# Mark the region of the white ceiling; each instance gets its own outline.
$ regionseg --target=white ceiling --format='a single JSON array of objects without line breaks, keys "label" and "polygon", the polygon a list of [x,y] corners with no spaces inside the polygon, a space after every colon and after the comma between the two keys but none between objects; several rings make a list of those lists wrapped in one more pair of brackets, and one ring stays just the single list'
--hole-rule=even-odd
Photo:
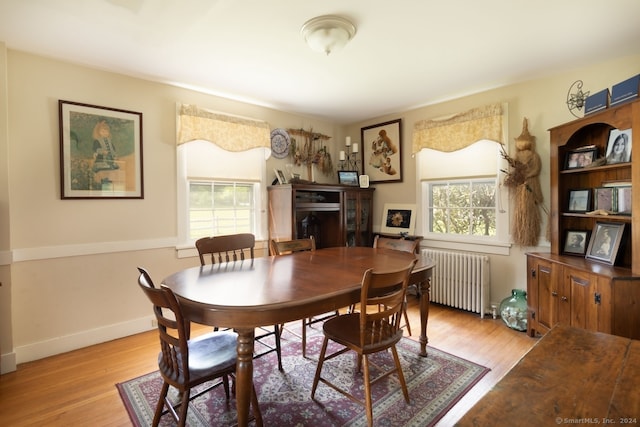
[{"label": "white ceiling", "polygon": [[[320,116],[339,123],[355,122],[538,77],[608,59],[640,53],[640,0],[396,0],[69,0],[0,0],[0,39],[7,47],[128,75],[179,85],[226,97],[306,115]],[[323,14],[336,14],[350,19],[357,27],[356,36],[344,49],[327,56],[309,49],[299,32],[306,20]]]}]

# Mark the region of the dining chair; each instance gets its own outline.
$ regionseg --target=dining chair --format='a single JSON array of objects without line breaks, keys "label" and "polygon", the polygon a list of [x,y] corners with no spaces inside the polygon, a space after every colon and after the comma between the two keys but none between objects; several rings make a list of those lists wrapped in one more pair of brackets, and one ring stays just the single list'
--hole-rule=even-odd
[{"label": "dining chair", "polygon": [[[171,290],[164,286],[156,287],[149,274],[144,268],[138,267],[139,273],[138,284],[153,305],[160,341],[161,350],[158,357],[159,371],[163,379],[163,384],[151,426],[158,426],[161,417],[167,413],[171,414],[178,426],[185,426],[189,403],[193,399],[206,393],[222,384],[228,402],[229,398],[229,377],[233,378],[236,367],[237,347],[237,333],[230,331],[211,332],[194,338],[190,338],[190,322],[184,318],[179,302]],[[262,418],[254,387],[252,391],[251,402],[253,415],[257,424],[262,426]],[[177,403],[172,403],[168,396],[169,385],[177,389],[180,395]],[[215,381],[212,385],[191,396],[191,389],[211,381]]]},{"label": "dining chair", "polygon": [[[365,407],[369,427],[373,425],[372,397],[371,386],[378,381],[396,372],[406,402],[409,403],[409,395],[396,347],[403,335],[400,325],[407,287],[410,275],[417,260],[413,260],[405,268],[394,271],[378,271],[369,268],[363,275],[360,300],[360,311],[356,313],[347,313],[326,321],[323,325],[324,338],[312,387],[311,396],[313,400],[320,381],[359,404]],[[350,350],[355,351],[358,356],[358,372],[362,364],[364,368],[364,400],[333,383],[321,375],[325,361],[332,359]],[[390,349],[394,360],[394,367],[379,375],[373,381],[370,376],[369,355],[387,350]],[[326,354],[330,339],[343,347],[330,355]]]},{"label": "dining chair", "polygon": [[[277,256],[289,254],[296,252],[309,251],[315,251],[316,248],[314,236],[310,236],[309,238],[297,239],[282,241],[271,240],[271,245],[272,253]],[[307,328],[316,323],[318,323],[339,315],[339,311],[337,309],[335,312],[327,313],[309,318],[302,319],[301,339],[302,345],[302,356],[306,358]],[[280,325],[281,331],[285,325]]]},{"label": "dining chair", "polygon": [[[382,248],[395,250],[412,253],[416,253],[420,240],[410,240],[402,238],[400,239],[389,238],[376,235],[374,239],[373,248]],[[406,298],[403,307],[403,315],[405,323],[401,327],[406,327],[409,336],[411,336],[411,329],[407,311],[407,303]]]},{"label": "dining chair", "polygon": [[[255,235],[248,233],[238,233],[240,234],[225,235],[201,238],[196,241],[195,245],[199,255],[201,266],[205,266],[208,259],[211,264],[242,261],[246,259],[254,260]],[[276,351],[279,371],[283,371],[282,362],[279,324],[271,327],[259,327],[254,339],[266,350],[254,352],[254,357],[257,358]],[[275,345],[267,341],[267,338],[273,336]]]}]

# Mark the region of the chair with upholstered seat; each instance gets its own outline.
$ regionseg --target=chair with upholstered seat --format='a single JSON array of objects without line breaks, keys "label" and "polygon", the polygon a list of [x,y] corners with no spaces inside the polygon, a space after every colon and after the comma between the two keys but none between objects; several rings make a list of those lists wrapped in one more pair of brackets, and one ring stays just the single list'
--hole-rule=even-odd
[{"label": "chair with upholstered seat", "polygon": [[[184,426],[190,400],[210,391],[214,387],[223,386],[228,401],[229,397],[229,378],[233,376],[236,368],[237,334],[230,331],[208,333],[194,338],[190,338],[190,322],[184,318],[179,302],[171,290],[163,286],[157,289],[146,270],[138,267],[139,273],[138,284],[153,305],[153,309],[158,327],[161,349],[158,357],[159,371],[164,381],[156,408],[152,425],[157,427],[162,416],[169,411],[179,426]],[[263,424],[256,395],[255,388],[252,392],[251,403],[257,425]],[[191,397],[191,389],[201,384],[220,379],[211,386]],[[177,403],[172,403],[168,397],[169,385],[178,390],[179,398]]]},{"label": "chair with upholstered seat", "polygon": [[[199,238],[194,245],[198,251],[201,265],[203,266],[207,264],[207,259],[212,264],[243,261],[246,259],[254,260],[255,235],[249,233],[240,233],[238,234]],[[272,352],[276,352],[277,356],[279,371],[283,370],[282,365],[280,335],[279,326],[275,324],[272,329],[264,327],[257,328],[258,332],[255,336],[255,341],[266,349],[263,351],[257,351],[253,357],[261,357]],[[275,344],[265,341],[269,336],[273,336]]]},{"label": "chair with upholstered seat", "polygon": [[[376,235],[374,239],[373,248],[382,248],[395,250],[412,253],[415,253],[419,244],[419,240],[397,239],[383,237]],[[411,337],[411,329],[407,311],[407,304],[406,299],[403,308],[403,315],[405,322],[401,327],[406,326],[408,334]]]},{"label": "chair with upholstered seat", "polygon": [[[371,268],[364,273],[362,283],[359,313],[349,313],[327,320],[323,326],[324,338],[312,387],[311,396],[313,400],[319,382],[324,383],[359,404],[365,407],[369,427],[373,425],[372,399],[371,385],[393,373],[397,374],[406,402],[409,403],[409,394],[400,363],[396,347],[403,335],[400,325],[407,287],[410,274],[417,260],[413,260],[405,268],[394,271],[377,271]],[[364,366],[364,401],[322,376],[324,362],[351,350],[358,354],[358,367]],[[370,376],[369,355],[387,350],[390,349],[394,360],[394,367],[372,380]],[[329,355],[326,355],[329,339],[344,347]]]},{"label": "chair with upholstered seat", "polygon": [[[297,239],[282,241],[271,240],[271,250],[274,255],[284,255],[296,252],[309,251],[315,251],[316,248],[314,239],[312,235],[309,238]],[[306,357],[307,328],[308,327],[316,323],[324,321],[332,317],[339,315],[339,310],[334,312],[328,313],[310,318],[302,319],[301,342],[302,340],[302,353],[303,357]],[[281,324],[281,331],[283,327]]]}]

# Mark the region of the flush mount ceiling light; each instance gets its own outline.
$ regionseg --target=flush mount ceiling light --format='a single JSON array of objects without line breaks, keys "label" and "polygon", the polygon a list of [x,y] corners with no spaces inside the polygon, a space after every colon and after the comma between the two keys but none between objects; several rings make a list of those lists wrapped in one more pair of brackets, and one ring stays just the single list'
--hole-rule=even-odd
[{"label": "flush mount ceiling light", "polygon": [[344,18],[333,15],[324,15],[309,20],[302,26],[301,33],[307,43],[313,50],[324,53],[327,55],[344,47],[350,39],[352,39],[356,32],[356,28],[351,22]]}]

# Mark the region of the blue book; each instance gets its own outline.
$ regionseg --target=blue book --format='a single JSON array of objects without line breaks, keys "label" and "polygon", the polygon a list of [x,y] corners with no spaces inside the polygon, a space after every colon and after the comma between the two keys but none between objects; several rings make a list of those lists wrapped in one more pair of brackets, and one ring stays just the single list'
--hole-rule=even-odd
[{"label": "blue book", "polygon": [[640,85],[640,74],[639,74],[628,79],[613,86],[612,87],[611,105],[618,105],[634,99],[638,98],[638,96]]},{"label": "blue book", "polygon": [[585,115],[597,112],[608,108],[610,96],[609,95],[609,90],[608,88],[587,97],[585,101]]}]

